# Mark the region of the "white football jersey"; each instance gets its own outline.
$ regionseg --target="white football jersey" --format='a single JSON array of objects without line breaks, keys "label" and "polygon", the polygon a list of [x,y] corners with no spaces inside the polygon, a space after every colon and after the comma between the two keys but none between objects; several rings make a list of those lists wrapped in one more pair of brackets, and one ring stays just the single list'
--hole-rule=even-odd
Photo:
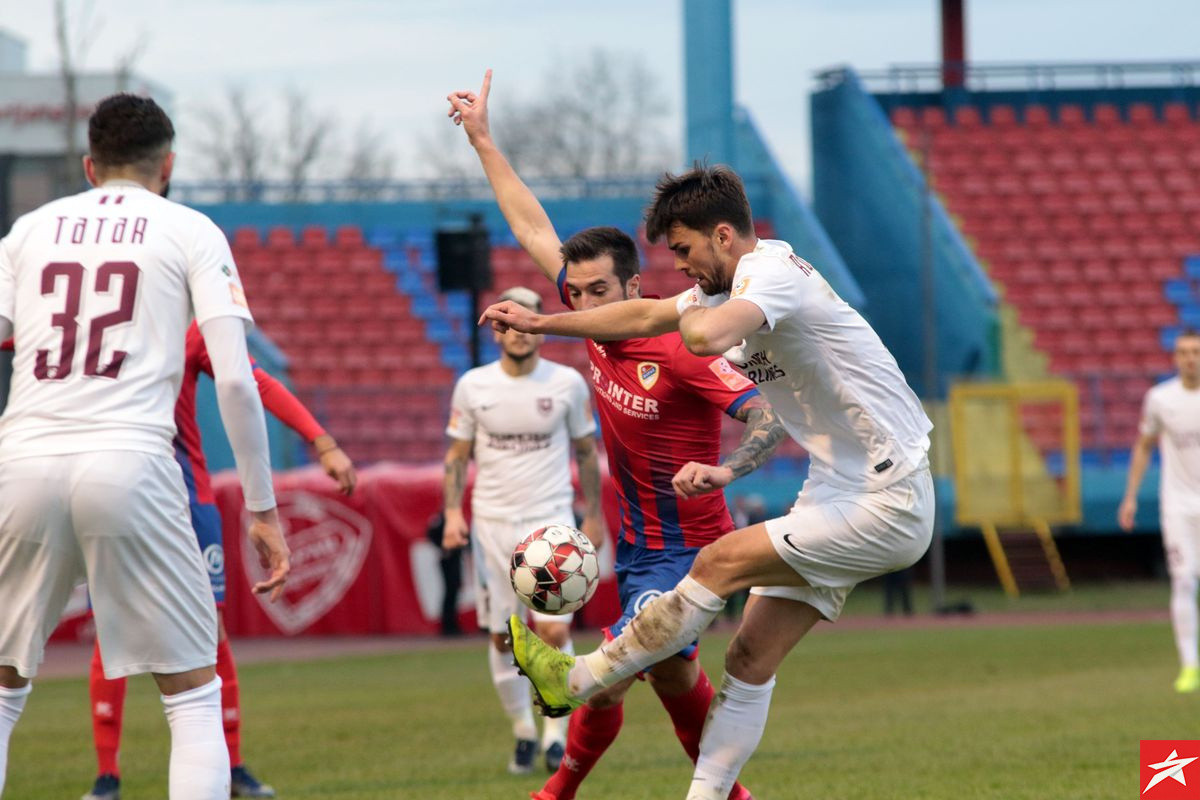
[{"label": "white football jersey", "polygon": [[576,370],[541,358],[530,374],[516,377],[506,374],[498,361],[466,371],[454,386],[447,435],[460,440],[474,440],[474,458],[477,468],[472,497],[473,515],[499,519],[541,516],[572,505],[570,440],[594,434],[595,426],[585,381]]},{"label": "white football jersey", "polygon": [[1140,425],[1141,434],[1158,438],[1161,455],[1160,502],[1164,512],[1200,513],[1200,390],[1187,390],[1177,375],[1151,388],[1145,396]]},{"label": "white football jersey", "polygon": [[132,182],[114,181],[94,189],[50,203],[18,219],[0,245],[0,314],[13,322],[15,345],[14,371],[8,404],[0,421],[0,460],[102,450],[133,450],[173,456],[174,410],[183,371],[185,331],[193,314],[200,323],[223,315],[252,320],[229,247],[223,233],[203,214],[163,198]]},{"label": "white football jersey", "polygon": [[766,318],[764,326],[746,340],[743,351],[726,353],[760,389],[792,437],[810,454],[810,475],[816,480],[850,490],[871,491],[885,487],[911,473],[926,461],[932,425],[889,351],[866,321],[838,295],[812,266],[794,254],[787,242],[760,239],[754,251],[739,259],[729,294],[707,296],[696,287],[678,296],[677,307],[680,311],[693,304],[715,306],[734,298],[756,304]]}]

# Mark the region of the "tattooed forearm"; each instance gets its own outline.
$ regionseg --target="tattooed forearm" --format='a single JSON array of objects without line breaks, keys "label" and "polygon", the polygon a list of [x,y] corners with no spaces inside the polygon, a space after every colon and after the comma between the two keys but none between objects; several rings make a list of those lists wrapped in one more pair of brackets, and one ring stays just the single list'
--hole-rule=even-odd
[{"label": "tattooed forearm", "polygon": [[739,446],[724,460],[723,465],[732,469],[734,479],[738,479],[760,467],[770,456],[787,435],[785,429],[768,403],[759,396],[748,401],[735,413],[735,417],[746,424]]},{"label": "tattooed forearm", "polygon": [[468,459],[451,450],[447,455],[444,464],[444,509],[461,509],[465,489]]},{"label": "tattooed forearm", "polygon": [[585,499],[587,516],[592,516],[600,513],[601,501],[601,479],[595,441],[592,437],[575,441],[574,452],[578,470],[581,489]]}]

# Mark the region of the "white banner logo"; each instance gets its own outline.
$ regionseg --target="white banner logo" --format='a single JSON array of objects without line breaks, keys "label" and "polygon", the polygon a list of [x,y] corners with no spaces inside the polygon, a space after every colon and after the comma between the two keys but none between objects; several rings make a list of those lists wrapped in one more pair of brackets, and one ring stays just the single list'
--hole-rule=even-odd
[{"label": "white banner logo", "polygon": [[[312,625],[341,600],[358,575],[368,553],[373,531],[370,521],[337,500],[304,491],[277,492],[278,512],[291,553],[291,572],[282,595],[275,603],[270,603],[267,595],[256,595],[263,610],[286,635],[294,635]],[[268,573],[259,566],[258,555],[248,537],[243,534],[241,544],[244,571],[252,583],[266,578]],[[244,532],[251,518],[243,512],[242,524]]]}]

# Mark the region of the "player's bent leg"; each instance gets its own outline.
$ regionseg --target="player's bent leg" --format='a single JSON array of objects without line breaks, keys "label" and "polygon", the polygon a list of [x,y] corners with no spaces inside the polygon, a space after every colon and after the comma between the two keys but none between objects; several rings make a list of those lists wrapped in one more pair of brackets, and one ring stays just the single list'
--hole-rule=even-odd
[{"label": "player's bent leg", "polygon": [[220,682],[212,666],[173,674],[153,674],[162,694],[161,698],[171,734],[171,749],[169,765],[169,800],[223,800],[230,796],[230,767],[221,719]]},{"label": "player's bent leg", "polygon": [[[697,762],[700,752],[700,744],[714,695],[714,688],[697,660],[676,656],[654,666],[647,674],[647,678],[672,720],[676,736],[693,764]],[[749,800],[751,793],[739,783],[734,783],[727,796],[729,800]]]},{"label": "player's bent leg", "polygon": [[[548,772],[553,773],[557,771],[565,754],[565,747],[568,730],[568,719],[559,717],[548,717],[543,720],[541,747],[545,766]],[[533,629],[542,640],[569,655],[574,654],[570,625],[571,616],[549,620],[542,616],[534,615]]]},{"label": "player's bent leg", "polygon": [[560,765],[540,791],[531,794],[532,800],[572,800],[584,780],[616,738],[623,724],[623,702],[625,695],[636,679],[632,678],[593,695],[585,704],[570,714],[565,753]]},{"label": "player's bent leg", "polygon": [[90,666],[89,687],[94,744],[97,760],[97,776],[90,793],[84,796],[84,800],[115,800],[119,795],[119,765],[118,758],[127,681],[123,678],[110,680],[103,675],[103,665],[98,643],[94,647]]},{"label": "player's bent leg", "polygon": [[809,604],[788,599],[753,595],[747,603],[742,623],[727,651],[726,672],[718,698],[714,703],[700,745],[700,754],[688,796],[689,800],[724,800],[734,788],[737,776],[760,742],[767,717],[777,669],[785,656],[821,618],[821,612]]},{"label": "player's bent leg", "polygon": [[11,734],[23,710],[27,698],[32,688],[28,680],[19,675],[13,666],[0,666],[0,796],[2,796],[5,781],[8,747]]},{"label": "player's bent leg", "polygon": [[527,774],[532,771],[537,748],[538,734],[527,684],[521,679],[519,671],[508,654],[509,648],[506,635],[494,632],[490,637],[488,652],[489,669],[494,687],[503,710],[510,721],[512,733],[516,741],[513,755],[506,769],[512,774]]},{"label": "player's bent leg", "polygon": [[764,583],[787,586],[807,586],[807,582],[780,557],[764,525],[759,523],[726,535],[699,551],[688,575],[672,590],[646,605],[616,639],[605,643],[595,652],[582,657],[569,671],[568,694],[583,698],[597,689],[624,679],[651,664],[659,663],[699,637],[724,606],[724,599],[735,591]]}]

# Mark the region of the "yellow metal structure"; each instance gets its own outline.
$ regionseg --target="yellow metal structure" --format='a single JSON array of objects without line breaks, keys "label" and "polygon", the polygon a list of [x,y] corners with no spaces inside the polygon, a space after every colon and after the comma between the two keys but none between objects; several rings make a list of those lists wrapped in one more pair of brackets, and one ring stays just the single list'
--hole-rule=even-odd
[{"label": "yellow metal structure", "polygon": [[[1051,532],[1051,526],[1075,523],[1081,520],[1079,410],[1076,386],[1064,381],[958,384],[951,389],[949,401],[956,490],[956,520],[959,525],[980,527],[1003,588],[1011,596],[1018,596],[1019,588],[1004,548],[1005,532],[1032,531],[1038,539],[1055,585],[1061,590],[1069,589],[1069,581]],[[1058,475],[1049,468],[1045,438],[1050,433],[1056,453],[1061,453],[1062,469]],[[1029,415],[1042,419],[1040,436],[1035,436],[1025,421]]]}]

